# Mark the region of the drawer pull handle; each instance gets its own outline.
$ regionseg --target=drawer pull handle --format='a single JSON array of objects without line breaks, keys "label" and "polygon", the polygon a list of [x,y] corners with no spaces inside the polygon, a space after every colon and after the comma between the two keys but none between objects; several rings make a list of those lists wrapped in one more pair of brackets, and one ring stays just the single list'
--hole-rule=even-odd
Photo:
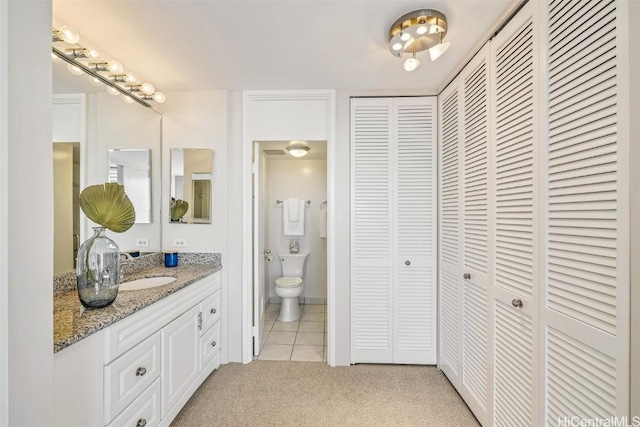
[{"label": "drawer pull handle", "polygon": [[142,418],[137,421],[136,427],[144,427],[148,424],[147,423],[146,419]]},{"label": "drawer pull handle", "polygon": [[211,343],[212,347],[215,347],[217,343],[214,341]]},{"label": "drawer pull handle", "polygon": [[523,303],[522,300],[518,299],[513,299],[512,301],[512,305],[516,308],[521,308],[523,307]]},{"label": "drawer pull handle", "polygon": [[214,308],[212,308],[210,311],[211,314],[214,314],[218,311]]},{"label": "drawer pull handle", "polygon": [[[145,375],[147,371],[145,367],[139,367],[136,371],[136,376],[143,376]],[[146,424],[146,421],[145,422]]]},{"label": "drawer pull handle", "polygon": [[465,273],[464,272],[463,277],[465,280],[469,280],[471,278],[471,274],[469,273]]}]

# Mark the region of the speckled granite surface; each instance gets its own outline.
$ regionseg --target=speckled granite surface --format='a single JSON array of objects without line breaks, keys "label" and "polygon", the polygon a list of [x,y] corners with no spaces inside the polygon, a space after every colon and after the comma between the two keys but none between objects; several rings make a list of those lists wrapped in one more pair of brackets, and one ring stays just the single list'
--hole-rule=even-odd
[{"label": "speckled granite surface", "polygon": [[221,270],[220,258],[219,254],[200,254],[204,255],[217,255],[217,257],[204,257],[210,261],[206,263],[189,263],[187,257],[175,268],[166,268],[163,264],[125,275],[122,282],[139,279],[145,277],[167,276],[176,277],[176,281],[168,285],[137,291],[120,291],[114,303],[107,307],[101,309],[87,310],[81,305],[75,286],[73,290],[54,294],[54,353],[59,351],[104,328],[205,277]]}]

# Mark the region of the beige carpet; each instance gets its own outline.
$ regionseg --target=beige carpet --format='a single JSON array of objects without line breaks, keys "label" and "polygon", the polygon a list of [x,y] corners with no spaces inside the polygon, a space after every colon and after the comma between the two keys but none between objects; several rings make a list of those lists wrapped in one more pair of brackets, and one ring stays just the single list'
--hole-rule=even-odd
[{"label": "beige carpet", "polygon": [[479,425],[470,411],[443,374],[434,367],[395,365],[360,365],[332,368],[324,363],[264,361],[258,360],[246,365],[238,364],[223,365],[207,379],[175,419],[172,427],[216,426],[451,426],[462,427]]}]

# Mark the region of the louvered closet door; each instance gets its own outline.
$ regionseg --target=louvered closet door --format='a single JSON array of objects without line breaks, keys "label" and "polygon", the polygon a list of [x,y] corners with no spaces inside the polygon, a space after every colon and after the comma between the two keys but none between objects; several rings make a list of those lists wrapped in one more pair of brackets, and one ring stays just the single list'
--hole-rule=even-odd
[{"label": "louvered closet door", "polygon": [[558,425],[558,418],[574,416],[585,419],[606,418],[629,415],[629,378],[628,307],[629,293],[627,227],[625,211],[627,204],[623,190],[625,172],[618,153],[625,150],[618,137],[618,99],[617,75],[621,72],[617,58],[621,58],[616,38],[619,1],[568,1],[552,0],[546,7],[548,73],[545,79],[545,89],[548,93],[548,143],[545,147],[545,230],[548,241],[544,262],[545,274],[544,305],[541,315],[545,360],[544,416],[547,425]]},{"label": "louvered closet door", "polygon": [[459,85],[460,79],[455,79],[439,97],[440,124],[439,129],[439,155],[440,159],[439,176],[440,191],[439,200],[440,213],[439,254],[439,269],[440,273],[439,288],[439,368],[444,372],[455,387],[460,389],[460,376],[462,357],[462,268],[462,227],[463,204],[461,187],[462,167],[462,132],[460,128],[460,113],[463,109],[461,91]]},{"label": "louvered closet door", "polygon": [[490,358],[491,328],[491,311],[489,307],[490,291],[492,238],[490,212],[490,198],[489,95],[489,48],[488,43],[474,58],[463,71],[462,77],[463,99],[462,123],[463,139],[463,175],[462,179],[463,205],[463,221],[462,225],[463,239],[463,268],[464,274],[462,320],[463,324],[462,381],[461,393],[476,416],[483,424],[487,425],[490,392],[491,362]]},{"label": "louvered closet door", "polygon": [[351,356],[353,363],[390,363],[393,357],[392,344],[392,275],[392,251],[393,247],[391,219],[392,184],[391,169],[392,162],[391,139],[393,133],[392,122],[392,99],[369,99],[359,98],[351,100],[351,160],[352,182],[351,192],[352,210],[351,225],[351,317],[352,321]]},{"label": "louvered closet door", "polygon": [[436,121],[437,101],[435,97],[421,98],[394,98],[395,128],[395,189],[394,193],[395,259],[393,326],[394,347],[393,362],[412,364],[436,364],[436,252],[437,221],[435,208],[437,196],[436,175],[436,138],[437,134]]},{"label": "louvered closet door", "polygon": [[493,425],[499,427],[538,426],[537,401],[537,359],[538,255],[538,221],[534,214],[538,199],[539,162],[537,153],[539,105],[536,89],[538,76],[537,65],[538,27],[533,15],[533,7],[529,2],[491,42],[492,108],[493,177],[494,245],[494,296],[493,300],[494,330],[494,372]]}]

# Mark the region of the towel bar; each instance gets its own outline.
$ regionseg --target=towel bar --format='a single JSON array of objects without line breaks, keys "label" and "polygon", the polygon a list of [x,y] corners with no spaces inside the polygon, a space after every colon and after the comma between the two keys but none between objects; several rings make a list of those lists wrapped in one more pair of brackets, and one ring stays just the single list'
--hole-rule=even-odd
[{"label": "towel bar", "polygon": [[[276,200],[276,204],[279,205],[283,203],[283,201],[281,200]],[[311,202],[310,200],[306,200],[305,202],[307,206],[309,206]]]}]

